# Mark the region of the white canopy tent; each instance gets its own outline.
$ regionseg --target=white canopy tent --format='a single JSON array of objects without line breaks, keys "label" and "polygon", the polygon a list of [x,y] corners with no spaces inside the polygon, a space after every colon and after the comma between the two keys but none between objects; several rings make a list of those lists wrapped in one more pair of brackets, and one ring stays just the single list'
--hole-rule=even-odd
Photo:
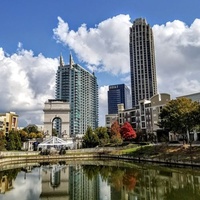
[{"label": "white canopy tent", "polygon": [[72,148],[73,146],[73,142],[71,141],[67,141],[67,142],[63,140],[62,139],[55,136],[52,136],[52,137],[44,141],[38,145],[38,148],[42,147],[46,147],[47,149],[48,145],[50,147],[60,147],[58,146],[63,147],[67,147]]}]

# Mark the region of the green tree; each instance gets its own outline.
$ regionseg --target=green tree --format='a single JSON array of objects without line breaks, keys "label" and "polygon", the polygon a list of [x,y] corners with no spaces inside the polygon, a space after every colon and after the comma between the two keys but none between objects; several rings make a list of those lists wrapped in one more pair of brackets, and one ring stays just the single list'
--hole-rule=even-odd
[{"label": "green tree", "polygon": [[95,129],[95,132],[99,139],[99,143],[102,147],[103,146],[108,143],[109,143],[109,136],[107,132],[107,128],[105,127],[99,127]]},{"label": "green tree", "polygon": [[31,132],[30,134],[29,132],[29,137],[30,139],[37,138],[37,133],[33,132]]},{"label": "green tree", "polygon": [[197,126],[199,122],[198,123],[197,119],[199,115],[198,108],[199,110],[199,105],[197,102],[193,102],[191,99],[185,98],[177,98],[179,99],[172,100],[167,103],[162,109],[160,115],[160,120],[158,124],[159,126],[165,130],[180,134],[186,139],[186,134],[188,133]]},{"label": "green tree", "polygon": [[42,132],[39,132],[36,134],[37,138],[43,138],[44,136]]},{"label": "green tree", "polygon": [[97,146],[99,144],[98,137],[93,131],[91,127],[89,126],[86,131],[85,135],[83,137],[83,147],[86,148],[91,148]]},{"label": "green tree", "polygon": [[116,121],[111,125],[110,134],[110,139],[111,143],[117,144],[117,145],[122,143],[122,138],[120,132],[120,127],[118,121]]},{"label": "green tree", "polygon": [[4,134],[3,131],[0,130],[0,151],[5,150],[6,143],[6,139]]},{"label": "green tree", "polygon": [[10,131],[6,138],[7,140],[7,144],[6,146],[7,150],[21,150],[22,145],[20,135],[18,132],[19,131],[12,131],[14,130]]},{"label": "green tree", "polygon": [[25,131],[30,134],[31,133],[38,133],[38,129],[36,125],[32,124],[34,125],[29,125],[23,129]]},{"label": "green tree", "polygon": [[21,140],[22,141],[26,141],[28,138],[28,133],[27,132],[23,130],[19,130],[18,132],[20,136]]},{"label": "green tree", "polygon": [[11,133],[7,134],[6,138],[7,142],[6,147],[7,150],[15,150],[15,145],[14,136],[13,132],[9,132]]}]

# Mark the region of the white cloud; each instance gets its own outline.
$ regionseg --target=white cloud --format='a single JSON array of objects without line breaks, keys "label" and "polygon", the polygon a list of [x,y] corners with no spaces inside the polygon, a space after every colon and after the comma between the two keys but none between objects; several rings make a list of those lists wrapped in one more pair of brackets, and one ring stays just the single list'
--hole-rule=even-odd
[{"label": "white cloud", "polygon": [[168,22],[164,25],[154,25],[153,28],[155,40],[157,66],[158,82],[160,92],[168,92],[174,97],[191,93],[200,92],[200,83],[199,79],[200,73],[199,69],[200,63],[200,29],[199,31],[200,23],[200,19],[195,19],[191,26],[187,26],[185,23],[178,20],[174,20],[173,22]]},{"label": "white cloud", "polygon": [[14,111],[20,115],[20,121],[23,125],[27,125],[25,123],[29,118],[29,122],[34,123],[43,123],[41,115],[43,114],[42,110],[44,106],[44,102],[49,98],[51,98],[54,96],[55,74],[58,64],[58,60],[56,59],[46,58],[41,54],[35,57],[33,53],[34,52],[21,49],[22,45],[21,43],[17,46],[21,48],[16,53],[10,56],[6,56],[4,50],[0,47],[0,94],[2,94],[0,100],[1,108],[1,112],[5,112]]},{"label": "white cloud", "polygon": [[119,15],[101,22],[93,28],[87,28],[87,24],[82,24],[77,31],[71,30],[70,31],[68,23],[64,21],[61,17],[58,17],[58,27],[54,29],[54,35],[57,41],[62,43],[66,45],[75,52],[80,61],[84,62],[90,65],[98,67],[98,70],[102,70],[110,72],[113,74],[125,73],[129,72],[129,47],[128,43],[129,39],[128,35],[129,27],[131,24],[129,15]]},{"label": "white cloud", "polygon": [[[55,75],[58,63],[58,59],[45,58],[42,54],[35,56],[32,51],[23,50],[23,45],[19,42],[17,52],[9,56],[1,47],[0,50],[0,92],[2,94],[0,100],[1,108],[0,112],[5,111],[16,111],[20,116],[21,121],[33,123],[42,123],[42,111],[44,102],[49,98],[53,98],[54,94]],[[98,72],[105,71],[109,81],[109,74],[115,75],[116,79],[123,80],[127,85],[130,81],[129,72],[129,28],[131,24],[129,15],[119,15],[103,21],[91,28],[84,24],[80,26],[77,30],[70,30],[67,22],[58,17],[58,27],[54,29],[54,36],[58,41],[67,46],[75,52],[80,62],[83,61],[90,71],[98,71],[95,73],[98,77]],[[174,97],[197,92],[200,92],[200,72],[199,68],[200,64],[200,19],[195,19],[191,25],[187,25],[183,22],[176,20],[160,25],[154,25],[153,28],[155,42],[157,73],[159,92],[165,92],[169,93]],[[104,125],[105,121],[105,114],[107,114],[107,93],[108,87],[101,84],[99,90],[99,117],[100,125]],[[109,84],[117,84],[112,82]]]},{"label": "white cloud", "polygon": [[[200,73],[199,69],[200,63],[200,19],[195,19],[193,23],[189,26],[184,23],[184,22],[177,20],[160,25],[154,25],[153,28],[155,44],[156,54],[157,75],[159,92],[165,92],[170,93],[173,98],[182,95],[196,92],[200,92],[200,80],[199,82]],[[125,79],[122,77],[127,77],[129,72],[129,52],[128,48],[129,40],[129,27],[131,26],[130,17],[127,15],[120,15],[110,18],[100,23],[93,28],[87,28],[86,23],[80,26],[77,31],[69,29],[69,24],[59,17],[58,18],[58,27],[54,29],[54,35],[56,39],[66,45],[76,53],[80,61],[86,62],[90,70],[100,70],[100,69],[118,76],[122,80],[127,84],[129,79]],[[100,122],[102,117],[103,119],[102,111],[107,112],[107,104],[105,104],[105,97],[107,97],[107,91],[102,88],[100,90]]]}]

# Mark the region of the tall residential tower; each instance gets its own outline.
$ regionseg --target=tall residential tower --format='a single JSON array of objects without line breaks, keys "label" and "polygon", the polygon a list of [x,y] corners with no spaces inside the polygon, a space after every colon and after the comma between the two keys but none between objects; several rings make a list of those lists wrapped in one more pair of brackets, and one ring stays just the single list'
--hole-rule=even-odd
[{"label": "tall residential tower", "polygon": [[130,61],[131,81],[132,103],[133,107],[138,105],[138,101],[144,99],[150,100],[150,98],[156,94],[157,94],[157,86],[156,71],[155,58],[154,41],[152,29],[149,24],[147,24],[146,20],[141,18],[137,18],[133,23],[132,27],[130,27],[130,38],[129,42],[130,52]]},{"label": "tall residential tower", "polygon": [[58,68],[56,75],[56,99],[61,99],[66,101],[70,103],[70,135],[84,134],[89,126],[93,129],[98,128],[98,90],[97,79],[94,73],[90,73],[79,65],[74,63],[71,55],[70,54],[69,64],[67,65],[64,64],[62,56],[60,56],[60,65]]}]

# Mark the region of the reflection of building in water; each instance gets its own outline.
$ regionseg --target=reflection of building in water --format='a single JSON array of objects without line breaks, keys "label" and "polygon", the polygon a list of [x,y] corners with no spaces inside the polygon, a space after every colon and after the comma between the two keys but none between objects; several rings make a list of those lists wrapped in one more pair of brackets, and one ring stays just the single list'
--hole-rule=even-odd
[{"label": "reflection of building in water", "polygon": [[42,191],[40,196],[41,200],[44,199],[54,199],[59,198],[59,200],[65,199],[66,200],[68,199],[73,200],[94,200],[99,199],[100,192],[99,181],[99,176],[94,176],[90,179],[88,175],[84,174],[83,169],[80,165],[71,166],[53,165],[51,166],[43,166],[42,169]]},{"label": "reflection of building in water", "polygon": [[166,196],[171,194],[177,193],[182,194],[184,190],[186,192],[182,195],[194,194],[195,197],[187,198],[185,199],[196,199],[200,196],[195,196],[195,194],[200,195],[200,176],[196,174],[196,175],[190,173],[186,174],[183,172],[173,171],[169,169],[157,170],[151,169],[145,168],[147,169],[141,169],[137,177],[137,181],[135,186],[133,190],[129,190],[126,186],[118,182],[119,185],[113,184],[109,179],[110,189],[110,198],[106,198],[108,199],[115,200],[119,199],[128,200],[156,200],[167,199]]},{"label": "reflection of building in water", "polygon": [[59,187],[60,183],[60,181],[61,173],[59,169],[58,171],[54,165],[50,176],[50,182],[52,187],[55,188]]},{"label": "reflection of building in water", "polygon": [[111,200],[111,187],[107,181],[106,180],[102,180],[104,179],[99,175],[99,180],[100,178],[99,183],[100,196],[100,200]]},{"label": "reflection of building in water", "polygon": [[70,167],[70,200],[95,200],[100,199],[99,197],[100,193],[99,188],[99,176],[92,176],[92,178],[88,178],[90,177],[84,173],[83,169],[80,165],[76,165],[76,167]]},{"label": "reflection of building in water", "polygon": [[139,179],[134,191],[135,195],[134,196],[137,194],[138,198],[141,199],[148,200],[146,199],[153,200],[157,200],[164,199],[165,195],[170,192],[174,189],[183,189],[190,185],[193,190],[193,192],[196,191],[200,191],[200,176],[195,176],[191,174],[187,174],[175,172],[164,170],[157,170],[145,169],[140,173],[142,174]]},{"label": "reflection of building in water", "polygon": [[42,175],[41,173],[42,179],[42,192],[40,196],[40,200],[45,199],[55,199],[59,198],[59,200],[65,200],[69,199],[69,168],[65,165],[60,165],[54,164],[56,165],[44,166],[42,168]]},{"label": "reflection of building in water", "polygon": [[[19,184],[21,186],[22,181],[18,181],[24,178],[28,180],[22,183],[30,183],[30,179],[33,184],[27,184],[26,190],[32,192],[34,185],[34,183],[41,184],[41,188],[36,188],[39,189],[37,194],[41,192],[40,197],[41,200],[94,200],[116,200],[120,199],[127,200],[151,200],[172,199],[167,197],[178,194],[187,197],[184,199],[199,199],[200,191],[200,174],[195,171],[193,172],[184,173],[184,169],[181,170],[162,168],[163,167],[151,169],[144,165],[140,168],[131,168],[126,171],[126,168],[107,166],[96,166],[90,165],[86,166],[76,165],[70,166],[55,164],[54,165],[44,166],[41,167],[39,173],[34,174],[29,167],[24,167],[23,171],[25,175],[29,172],[33,175],[39,175],[40,179],[39,181],[35,182],[32,176],[23,177],[23,173],[19,174],[17,182],[8,180],[15,180],[18,171],[14,170],[0,172],[0,193],[6,193],[5,196],[8,194],[5,192],[11,189]],[[15,187],[12,191],[13,192],[19,193],[19,187]],[[4,195],[0,194],[0,199]],[[175,198],[180,200],[181,198]],[[129,172],[131,173],[124,173]]]},{"label": "reflection of building in water", "polygon": [[137,181],[133,188],[131,191],[128,184],[124,184],[118,181],[125,180],[120,178],[118,179],[114,179],[115,182],[112,182],[111,176],[108,175],[106,181],[102,180],[101,175],[96,171],[94,167],[88,165],[87,168],[83,166],[79,165],[67,166],[58,165],[54,165],[48,168],[43,167],[42,172],[42,187],[41,200],[43,199],[76,200],[115,200],[119,199],[128,200],[158,200],[165,199],[166,195],[174,192],[188,190],[192,193],[200,193],[200,176],[196,174],[195,175],[191,173],[186,174],[182,172],[175,171],[164,169],[150,169],[146,168],[138,169],[132,169],[133,171],[136,170],[137,177],[135,177]]},{"label": "reflection of building in water", "polygon": [[1,195],[3,193],[5,193],[10,190],[13,189],[13,180],[9,180],[7,176],[5,175],[6,176],[2,176],[0,180],[0,191]]}]

